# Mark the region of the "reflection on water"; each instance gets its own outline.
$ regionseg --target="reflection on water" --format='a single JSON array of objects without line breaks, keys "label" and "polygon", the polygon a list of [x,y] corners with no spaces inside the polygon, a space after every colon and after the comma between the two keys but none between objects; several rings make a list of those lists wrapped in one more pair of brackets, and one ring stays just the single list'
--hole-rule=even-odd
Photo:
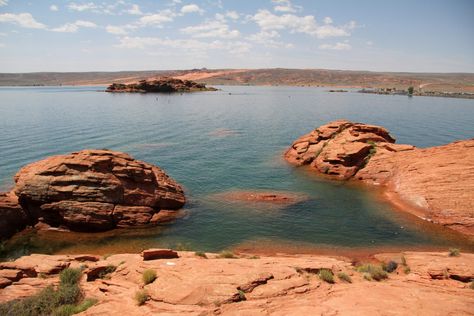
[{"label": "reflection on water", "polygon": [[[351,93],[329,93],[317,88],[259,87],[222,87],[222,91],[176,95],[112,94],[97,92],[98,87],[62,88],[42,88],[0,88],[0,186],[6,190],[12,183],[11,178],[21,166],[44,157],[89,148],[106,148],[127,152],[136,158],[158,165],[184,186],[189,201],[186,206],[187,216],[169,224],[154,228],[91,234],[48,232],[21,234],[3,246],[3,254],[16,255],[29,251],[50,253],[81,252],[95,253],[134,252],[148,247],[177,246],[209,251],[252,244],[255,249],[269,241],[275,247],[286,245],[298,248],[317,248],[426,247],[473,249],[473,245],[457,235],[398,211],[365,189],[343,183],[323,180],[301,168],[292,168],[281,159],[281,154],[297,137],[326,122],[341,118],[385,126],[401,142],[423,147],[438,145],[455,140],[474,136],[474,102],[470,100],[422,97],[386,96]],[[309,197],[299,202],[282,206],[269,212],[264,205],[244,205],[210,197],[234,190],[284,191],[297,193]]]}]

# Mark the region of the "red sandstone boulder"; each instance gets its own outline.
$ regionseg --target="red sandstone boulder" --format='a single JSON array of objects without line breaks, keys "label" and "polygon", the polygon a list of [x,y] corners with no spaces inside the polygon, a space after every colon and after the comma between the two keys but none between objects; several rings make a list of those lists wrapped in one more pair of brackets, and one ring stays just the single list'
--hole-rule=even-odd
[{"label": "red sandstone boulder", "polygon": [[301,137],[295,141],[285,154],[286,161],[298,165],[308,165],[322,173],[341,179],[349,179],[364,165],[379,146],[384,146],[395,142],[387,130],[379,126],[356,123],[345,120],[341,120],[326,124]]},{"label": "red sandstone boulder", "polygon": [[[107,150],[84,150],[65,155],[55,156],[27,165],[18,172],[15,177],[16,186],[13,191],[18,198],[21,206],[33,221],[43,217],[44,222],[52,226],[65,226],[74,230],[105,230],[117,227],[141,226],[149,224],[153,216],[162,209],[173,210],[181,208],[186,201],[181,186],[168,176],[159,167],[134,159],[125,153],[115,152]],[[0,209],[3,213],[2,200],[0,196]]]},{"label": "red sandstone boulder", "polygon": [[146,249],[148,250],[144,250],[141,254],[143,258],[144,261],[150,260],[163,259],[168,259],[177,258],[179,257],[177,252],[170,249]]},{"label": "red sandstone boulder", "polygon": [[16,195],[12,193],[0,193],[0,239],[7,238],[11,236],[18,231],[24,229],[29,222],[29,219],[27,214],[21,207],[18,202],[18,199]]}]

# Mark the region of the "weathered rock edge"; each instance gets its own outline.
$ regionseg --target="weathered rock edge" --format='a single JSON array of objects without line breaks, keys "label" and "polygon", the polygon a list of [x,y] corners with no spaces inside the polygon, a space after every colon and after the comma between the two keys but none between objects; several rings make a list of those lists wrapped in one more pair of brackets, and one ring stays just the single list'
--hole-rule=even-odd
[{"label": "weathered rock edge", "polygon": [[296,140],[283,156],[287,161],[297,166],[308,165],[313,170],[330,178],[341,180],[359,180],[366,183],[383,187],[385,196],[403,210],[407,211],[421,218],[444,226],[470,236],[474,236],[474,169],[474,139],[459,141],[442,146],[420,149],[410,145],[394,144],[395,140],[384,127],[351,122],[346,120],[338,120],[319,127]]},{"label": "weathered rock edge", "polygon": [[169,212],[181,208],[185,202],[184,192],[180,185],[157,166],[137,160],[124,153],[107,150],[83,150],[69,154],[50,157],[23,167],[14,177],[15,187],[8,193],[0,194],[0,238],[8,237],[18,230],[22,229],[27,225],[35,225],[38,221],[54,227],[65,227],[72,230],[85,231],[101,231],[115,228],[144,226],[160,222],[164,211],[169,218]]},{"label": "weathered rock edge", "polygon": [[208,91],[214,91],[218,90],[212,87],[208,87],[204,84],[195,82],[190,80],[184,80],[168,77],[163,77],[152,80],[140,80],[139,82],[128,84],[124,84],[114,83],[108,86],[105,92],[111,92],[115,93],[119,92],[136,93],[162,93],[185,92]]},{"label": "weathered rock edge", "polygon": [[[373,256],[370,261],[397,262],[399,267],[388,276],[387,280],[379,282],[365,280],[362,273],[357,272],[348,258],[311,255],[260,257],[240,254],[238,259],[221,259],[218,254],[206,253],[206,259],[191,252],[178,252],[178,258],[146,260],[139,254],[118,254],[102,258],[94,255],[33,255],[22,257],[12,262],[0,263],[0,303],[31,296],[48,285],[56,286],[59,282],[58,272],[68,267],[84,269],[80,284],[85,297],[98,299],[97,303],[81,315],[162,315],[319,315],[323,314],[338,315],[379,315],[388,310],[395,315],[471,315],[474,304],[474,290],[469,288],[470,282],[474,277],[473,254],[463,253],[458,257],[450,257],[448,253],[427,252],[386,253]],[[323,268],[334,273],[334,284],[323,282],[317,275]],[[144,271],[152,269],[158,277],[152,283],[145,285],[142,278]],[[136,292],[145,290],[149,297],[143,306],[138,306],[134,298]],[[347,283],[336,276],[343,272],[352,279],[352,283]],[[101,278],[98,271],[113,271]]]}]

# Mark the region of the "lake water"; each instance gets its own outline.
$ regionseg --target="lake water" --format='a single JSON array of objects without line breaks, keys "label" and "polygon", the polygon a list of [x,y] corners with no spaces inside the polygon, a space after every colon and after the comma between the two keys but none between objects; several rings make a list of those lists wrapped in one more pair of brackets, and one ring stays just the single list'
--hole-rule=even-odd
[{"label": "lake water", "polygon": [[[12,177],[21,166],[48,156],[89,148],[105,148],[127,152],[136,158],[158,165],[185,187],[188,203],[185,208],[186,216],[172,223],[149,229],[139,229],[93,234],[49,232],[21,234],[3,246],[10,255],[18,255],[31,251],[51,253],[64,252],[90,252],[103,253],[123,251],[139,251],[144,248],[182,245],[192,249],[214,251],[230,248],[284,247],[322,249],[387,247],[392,248],[446,248],[454,246],[472,250],[473,244],[443,229],[396,210],[368,189],[322,180],[303,169],[290,166],[281,158],[283,152],[296,138],[318,126],[340,118],[385,126],[400,143],[407,143],[422,147],[434,146],[474,136],[474,101],[460,99],[374,95],[354,93],[330,93],[323,88],[224,86],[221,91],[186,94],[159,95],[153,94],[112,94],[96,91],[104,87],[66,87],[0,88],[0,190],[8,190],[13,184]],[[278,207],[240,204],[216,198],[216,194],[232,190],[277,190],[303,193],[310,198],[297,204]]]}]

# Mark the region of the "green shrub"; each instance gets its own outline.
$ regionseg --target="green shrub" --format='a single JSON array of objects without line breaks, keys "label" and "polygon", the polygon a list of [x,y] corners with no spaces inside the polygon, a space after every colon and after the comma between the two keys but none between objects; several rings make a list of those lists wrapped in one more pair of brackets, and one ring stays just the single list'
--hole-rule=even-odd
[{"label": "green shrub", "polygon": [[324,281],[328,283],[334,283],[334,276],[331,270],[327,269],[321,269],[318,274],[319,278]]},{"label": "green shrub", "polygon": [[154,282],[157,277],[155,270],[149,269],[143,272],[142,278],[145,285],[149,284],[153,282]]},{"label": "green shrub", "polygon": [[388,276],[387,272],[383,270],[381,266],[378,266],[370,264],[367,264],[357,267],[357,271],[360,272],[369,274],[371,279],[378,281],[388,278]]},{"label": "green shrub", "polygon": [[149,298],[148,292],[144,290],[140,290],[135,293],[135,299],[137,303],[138,306],[140,306],[144,304]]},{"label": "green shrub", "polygon": [[207,258],[207,257],[206,253],[201,251],[197,251],[196,253],[195,251],[195,255],[200,257],[208,259]]},{"label": "green shrub", "polygon": [[449,256],[452,257],[456,257],[460,256],[460,249],[456,248],[450,248],[449,251]]},{"label": "green shrub", "polygon": [[472,281],[469,286],[469,288],[474,290],[474,281]]},{"label": "green shrub", "polygon": [[115,271],[117,268],[117,266],[113,265],[109,264],[111,265],[107,265],[105,269],[98,274],[97,278],[102,279],[107,278],[109,274],[115,272]]},{"label": "green shrub", "polygon": [[339,279],[348,283],[352,283],[352,281],[351,277],[347,274],[343,272],[339,272],[337,275]]},{"label": "green shrub", "polygon": [[383,267],[382,265],[383,270],[389,273],[393,272],[394,271],[398,268],[398,264],[394,261],[392,260],[387,263],[383,263]]},{"label": "green shrub", "polygon": [[254,256],[251,256],[247,259],[260,259],[260,257],[256,255],[252,255]]},{"label": "green shrub", "polygon": [[234,253],[230,251],[224,250],[225,251],[221,251],[219,255],[219,258],[228,258],[233,259],[237,258],[234,254]]},{"label": "green shrub", "polygon": [[241,290],[238,290],[239,300],[241,301],[245,301],[246,299],[245,292]]},{"label": "green shrub", "polygon": [[82,273],[80,269],[65,268],[60,274],[60,284],[63,285],[73,285],[77,284],[80,279],[82,275]]},{"label": "green shrub", "polygon": [[404,268],[404,272],[405,274],[409,274],[411,271],[410,267],[406,266]]}]

